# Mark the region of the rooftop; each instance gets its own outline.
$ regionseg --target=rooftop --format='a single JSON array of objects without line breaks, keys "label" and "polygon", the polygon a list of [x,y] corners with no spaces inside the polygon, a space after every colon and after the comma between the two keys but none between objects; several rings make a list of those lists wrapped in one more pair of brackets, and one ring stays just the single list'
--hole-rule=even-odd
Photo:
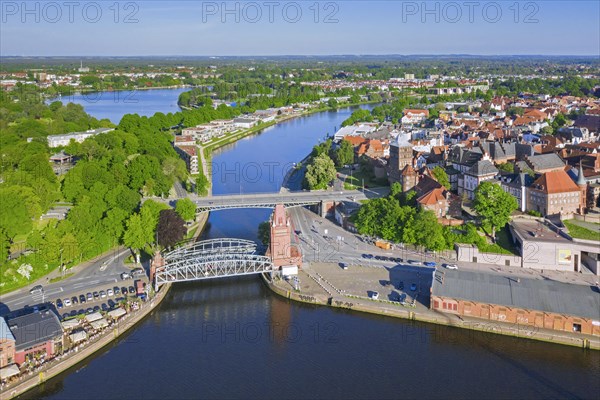
[{"label": "rooftop", "polygon": [[443,270],[443,279],[436,279],[441,277],[442,271],[437,271],[433,284],[432,293],[439,296],[468,300],[491,304],[511,306],[531,310],[557,313],[600,320],[600,291],[595,287],[590,286],[564,283],[551,280],[544,280],[525,278],[518,278],[464,270],[448,271]]},{"label": "rooftop", "polygon": [[58,318],[51,310],[44,310],[43,311],[35,312],[12,318],[7,321],[10,330],[15,338],[17,351],[23,350],[28,348],[48,341],[62,335],[62,327]]}]

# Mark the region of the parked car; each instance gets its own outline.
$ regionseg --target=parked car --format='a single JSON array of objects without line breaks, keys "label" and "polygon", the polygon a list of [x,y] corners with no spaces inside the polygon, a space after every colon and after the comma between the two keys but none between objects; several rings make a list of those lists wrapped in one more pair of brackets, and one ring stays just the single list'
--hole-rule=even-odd
[{"label": "parked car", "polygon": [[425,261],[423,264],[428,267],[435,267],[437,264],[435,262],[431,261]]},{"label": "parked car", "polygon": [[340,266],[343,270],[347,270],[348,269],[348,265],[347,264],[342,262],[342,263],[339,264]]},{"label": "parked car", "polygon": [[79,302],[82,304],[86,303],[86,296],[82,294],[79,297]]},{"label": "parked car", "polygon": [[114,296],[114,292],[113,289],[108,289],[107,291],[107,295],[110,297]]},{"label": "parked car", "polygon": [[410,287],[411,292],[412,291],[416,291],[417,289],[417,285],[414,283],[412,283]]},{"label": "parked car", "polygon": [[86,295],[87,301],[93,301],[93,297],[92,293],[88,292]]},{"label": "parked car", "polygon": [[33,287],[32,287],[29,292],[31,294],[39,294],[43,293],[43,289],[42,285],[37,285]]},{"label": "parked car", "polygon": [[458,266],[455,264],[445,264],[445,266],[447,269],[456,270],[458,269]]},{"label": "parked car", "polygon": [[65,307],[68,307],[72,305],[71,300],[67,298],[63,300],[63,303]]},{"label": "parked car", "polygon": [[120,295],[121,291],[121,289],[117,286],[116,286],[113,288],[114,292],[115,296],[116,296]]},{"label": "parked car", "polygon": [[73,296],[71,299],[72,304],[74,305],[79,303],[78,300],[77,296]]},{"label": "parked car", "polygon": [[94,291],[93,294],[93,296],[95,300],[99,299],[100,296],[98,291]]},{"label": "parked car", "polygon": [[100,293],[100,298],[106,298],[106,292],[103,290],[101,290]]},{"label": "parked car", "polygon": [[128,291],[127,287],[123,286],[121,289],[121,293],[126,296],[128,292]]},{"label": "parked car", "polygon": [[135,290],[134,286],[129,286],[128,290],[129,294],[135,294]]},{"label": "parked car", "polygon": [[373,293],[372,291],[371,297],[372,299],[377,300],[379,297],[379,293],[375,291]]},{"label": "parked car", "polygon": [[62,309],[63,307],[63,303],[61,299],[57,299],[55,303],[57,309]]}]

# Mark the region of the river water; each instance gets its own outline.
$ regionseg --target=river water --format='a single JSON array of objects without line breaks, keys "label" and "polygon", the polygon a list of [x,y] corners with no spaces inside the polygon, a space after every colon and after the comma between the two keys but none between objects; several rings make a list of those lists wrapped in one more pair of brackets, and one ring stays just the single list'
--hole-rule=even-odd
[{"label": "river water", "polygon": [[[257,276],[175,285],[161,306],[127,335],[85,362],[24,396],[29,398],[83,399],[280,398],[416,398],[421,399],[480,398],[596,398],[600,390],[600,353],[556,345],[327,308],[289,302],[271,293]],[[291,163],[302,159],[319,139],[332,132],[352,111],[347,109],[336,112],[325,112],[285,122],[222,149],[213,155],[214,194],[277,191],[285,171]],[[269,210],[230,210],[211,213],[205,237],[232,237],[256,239],[257,224],[268,218]]]}]

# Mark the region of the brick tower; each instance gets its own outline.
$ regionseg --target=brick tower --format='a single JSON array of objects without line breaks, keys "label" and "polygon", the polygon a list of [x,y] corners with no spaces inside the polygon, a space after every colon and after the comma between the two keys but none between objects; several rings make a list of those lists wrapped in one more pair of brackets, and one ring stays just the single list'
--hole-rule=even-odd
[{"label": "brick tower", "polygon": [[291,221],[285,210],[284,205],[278,204],[275,208],[270,221],[270,244],[267,253],[270,256],[275,267],[292,265],[301,266],[301,255],[299,249],[291,243],[291,238],[292,230]]}]

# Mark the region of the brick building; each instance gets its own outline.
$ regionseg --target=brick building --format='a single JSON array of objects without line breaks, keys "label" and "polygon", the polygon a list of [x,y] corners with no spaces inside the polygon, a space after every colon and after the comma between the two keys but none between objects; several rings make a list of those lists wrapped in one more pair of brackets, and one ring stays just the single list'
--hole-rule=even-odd
[{"label": "brick building", "polygon": [[15,351],[14,362],[20,365],[24,363],[28,358],[35,357],[42,357],[47,360],[52,358],[62,351],[63,343],[63,330],[59,320],[55,313],[47,309],[7,319],[9,328],[15,339]]},{"label": "brick building", "polygon": [[440,312],[481,319],[529,326],[546,329],[600,336],[600,290],[590,290],[589,286],[577,285],[548,280],[509,277],[493,274],[484,274],[479,272],[443,270],[435,272],[432,288],[431,308]]},{"label": "brick building", "polygon": [[527,210],[539,212],[543,215],[571,214],[576,212],[586,205],[585,189],[577,185],[564,170],[556,170],[545,173],[532,183],[532,184],[527,190]]},{"label": "brick building", "polygon": [[15,351],[15,339],[6,322],[4,318],[0,317],[0,369],[14,363]]}]

